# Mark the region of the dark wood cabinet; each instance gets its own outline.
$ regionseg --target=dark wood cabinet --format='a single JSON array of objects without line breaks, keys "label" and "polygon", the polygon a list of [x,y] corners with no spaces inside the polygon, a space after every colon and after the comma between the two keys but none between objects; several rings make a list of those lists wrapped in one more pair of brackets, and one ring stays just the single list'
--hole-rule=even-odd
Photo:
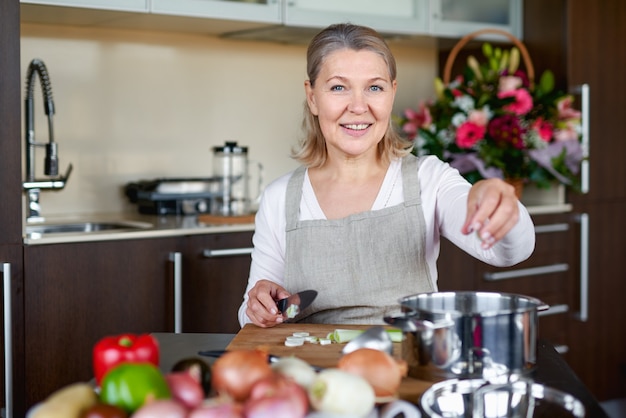
[{"label": "dark wood cabinet", "polygon": [[[0,279],[2,279],[2,286],[0,304],[0,316],[2,320],[2,332],[0,336],[0,344],[3,356],[1,361],[0,368],[2,379],[0,383],[2,412],[2,416],[7,416],[12,412],[14,416],[24,416],[25,407],[24,390],[25,382],[22,370],[24,362],[24,335],[23,320],[24,314],[22,301],[24,293],[22,277],[22,245],[0,245]],[[5,369],[5,359],[10,359],[11,369]],[[4,384],[8,379],[8,385]]]},{"label": "dark wood cabinet", "polygon": [[220,234],[193,236],[187,238],[183,269],[183,332],[202,332],[235,333],[239,331],[240,327],[237,317],[238,309],[242,301],[248,279],[251,259],[250,254],[252,247],[252,231]]},{"label": "dark wood cabinet", "polygon": [[76,381],[88,381],[93,377],[91,355],[94,344],[104,336],[125,333],[173,332],[174,327],[173,292],[174,267],[169,254],[182,249],[181,238],[133,240],[26,246],[24,251],[25,353],[26,402],[28,407],[42,400],[53,391]]},{"label": "dark wood cabinet", "polygon": [[[3,356],[0,377],[1,382],[0,405],[3,417],[10,412],[16,417],[25,415],[25,403],[22,389],[25,385],[23,371],[24,362],[23,327],[23,313],[22,238],[21,205],[22,188],[21,181],[21,106],[20,43],[20,6],[18,0],[5,0],[0,3],[0,264],[9,264],[10,278],[3,270],[0,274],[3,280],[10,280],[10,292],[2,292],[3,300],[1,307],[4,314],[5,300],[11,300],[11,344],[4,340],[4,332],[0,338],[0,346]],[[12,381],[10,386],[5,386],[5,376],[4,357],[7,353],[12,355]],[[11,411],[7,411],[7,400],[10,407]],[[10,395],[12,399],[7,399],[6,394]]]},{"label": "dark wood cabinet", "polygon": [[[26,392],[26,406],[30,407],[60,387],[78,381],[89,381],[92,377],[91,355],[94,344],[104,336],[127,333],[175,332],[178,312],[182,314],[182,332],[205,332],[236,333],[239,329],[237,315],[249,274],[252,231],[161,238],[25,246],[24,251],[24,288],[21,292],[26,309],[23,313]],[[180,295],[175,283],[180,280]]]},{"label": "dark wood cabinet", "polygon": [[[547,339],[568,348],[562,354],[582,381],[600,401],[626,397],[626,335],[617,328],[626,315],[626,305],[623,300],[626,289],[626,264],[623,260],[626,244],[626,167],[622,159],[626,152],[626,143],[623,139],[622,119],[626,112],[626,80],[622,73],[626,63],[626,56],[623,52],[626,41],[626,4],[621,0],[608,0],[600,2],[581,0],[524,0],[524,43],[532,58],[536,75],[547,69],[553,71],[558,89],[569,91],[585,82],[590,88],[589,125],[590,133],[589,192],[585,194],[568,193],[568,200],[573,206],[569,221],[571,231],[563,238],[539,236],[537,249],[529,261],[515,268],[545,262],[556,255],[549,251],[568,251],[569,271],[504,283],[484,283],[481,278],[485,269],[448,243],[443,243],[440,261],[440,289],[461,289],[470,288],[497,289],[534,294],[545,299],[546,304],[559,305],[561,300],[567,300],[568,312],[541,317],[540,330]],[[580,248],[581,225],[577,221],[583,214],[588,220],[588,236],[585,249]],[[450,49],[450,41],[442,41],[440,45],[440,62],[444,61]],[[580,283],[581,263],[587,266],[588,284]],[[586,308],[586,320],[580,320],[578,313]],[[554,283],[568,283],[561,287]]]},{"label": "dark wood cabinet", "polygon": [[620,323],[626,316],[626,305],[623,300],[626,289],[626,264],[624,258],[626,243],[626,165],[623,160],[626,150],[626,143],[623,139],[623,118],[626,113],[626,80],[623,75],[623,69],[626,65],[625,45],[626,41],[626,4],[621,0],[607,0],[600,2],[580,0],[524,0],[524,39],[539,73],[548,67],[558,75],[556,79],[563,89],[587,83],[590,89],[590,108],[589,117],[590,137],[589,192],[585,194],[570,193],[569,199],[573,204],[575,213],[587,213],[589,221],[588,260],[589,281],[588,288],[588,320],[578,323],[570,333],[568,361],[580,378],[600,400],[626,397],[626,335],[620,331]]}]

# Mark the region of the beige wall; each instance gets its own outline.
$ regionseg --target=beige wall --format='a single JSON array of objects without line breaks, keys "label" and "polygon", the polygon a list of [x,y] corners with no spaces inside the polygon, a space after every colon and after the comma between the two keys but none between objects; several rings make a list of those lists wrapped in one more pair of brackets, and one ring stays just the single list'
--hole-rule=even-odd
[{"label": "beige wall", "polygon": [[[65,190],[57,192],[44,191],[41,197],[42,215],[106,213],[137,210],[123,197],[122,188],[127,182],[160,177],[211,176],[211,147],[233,140],[249,147],[249,157],[264,164],[266,182],[294,168],[295,164],[287,155],[299,139],[305,74],[305,46],[229,40],[190,34],[23,24],[21,38],[21,66],[24,79],[29,62],[35,57],[44,60],[50,74],[56,111],[54,118],[54,139],[59,143],[60,171],[64,172],[70,162],[75,166]],[[399,65],[397,112],[431,96],[436,67],[436,50],[428,47],[411,47],[391,43]],[[40,88],[38,84],[35,91],[35,136],[38,142],[47,142],[48,134]],[[37,148],[37,175],[42,176],[44,151]]]}]

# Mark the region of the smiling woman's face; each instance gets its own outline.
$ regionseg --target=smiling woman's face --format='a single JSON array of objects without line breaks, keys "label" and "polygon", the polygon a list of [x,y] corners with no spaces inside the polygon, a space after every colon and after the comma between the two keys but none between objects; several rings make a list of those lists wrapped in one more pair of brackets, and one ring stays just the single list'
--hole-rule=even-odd
[{"label": "smiling woman's face", "polygon": [[357,157],[371,152],[376,154],[376,146],[382,139],[389,126],[396,88],[396,80],[391,80],[386,62],[379,54],[365,50],[340,49],[326,57],[313,87],[308,80],[305,84],[307,102],[312,113],[317,116],[328,148],[329,156]]}]

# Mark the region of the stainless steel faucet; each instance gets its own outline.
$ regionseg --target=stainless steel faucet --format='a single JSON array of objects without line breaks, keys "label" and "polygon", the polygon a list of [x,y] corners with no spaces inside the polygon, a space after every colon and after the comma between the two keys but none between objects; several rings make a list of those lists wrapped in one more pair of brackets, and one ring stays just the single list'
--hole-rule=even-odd
[{"label": "stainless steel faucet", "polygon": [[[28,198],[27,222],[39,222],[44,220],[41,216],[39,199],[41,190],[59,190],[64,188],[72,170],[72,164],[69,165],[65,176],[58,176],[58,144],[54,142],[53,125],[54,105],[50,80],[45,64],[40,59],[33,59],[28,68],[26,80],[25,111],[25,145],[26,177],[22,187]],[[35,141],[34,132],[34,100],[33,96],[35,76],[39,74],[44,100],[45,113],[48,117],[49,138],[48,143],[39,143]],[[46,154],[44,162],[44,174],[50,178],[42,180],[35,178],[35,147],[45,147]]]}]

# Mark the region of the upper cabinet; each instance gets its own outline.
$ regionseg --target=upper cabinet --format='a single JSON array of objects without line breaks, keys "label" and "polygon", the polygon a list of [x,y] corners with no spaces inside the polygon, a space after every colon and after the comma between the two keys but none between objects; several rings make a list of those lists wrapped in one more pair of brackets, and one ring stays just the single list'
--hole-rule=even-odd
[{"label": "upper cabinet", "polygon": [[45,6],[58,6],[84,8],[119,11],[134,12],[149,12],[149,0],[25,0],[27,1],[21,0],[20,4],[29,4]]},{"label": "upper cabinet", "polygon": [[151,0],[150,12],[163,15],[173,15],[231,20],[239,20],[275,24],[281,23],[281,5],[279,0]]},{"label": "upper cabinet", "polygon": [[522,39],[522,0],[430,0],[430,24],[429,31],[441,37],[461,37],[468,33],[486,28],[493,28],[507,31],[517,37]]},{"label": "upper cabinet", "polygon": [[284,22],[287,26],[310,27],[322,28],[334,23],[347,22],[373,27],[380,32],[396,34],[426,34],[428,29],[428,0],[390,0],[383,2],[376,0],[286,0]]},{"label": "upper cabinet", "polygon": [[290,43],[305,43],[321,28],[333,23],[348,22],[369,26],[388,36],[433,38],[438,37],[460,37],[470,32],[487,27],[506,30],[521,38],[522,0],[404,0],[270,0],[21,0],[21,22],[92,25],[141,29],[170,30],[220,35],[235,38],[254,40],[266,40]]}]

